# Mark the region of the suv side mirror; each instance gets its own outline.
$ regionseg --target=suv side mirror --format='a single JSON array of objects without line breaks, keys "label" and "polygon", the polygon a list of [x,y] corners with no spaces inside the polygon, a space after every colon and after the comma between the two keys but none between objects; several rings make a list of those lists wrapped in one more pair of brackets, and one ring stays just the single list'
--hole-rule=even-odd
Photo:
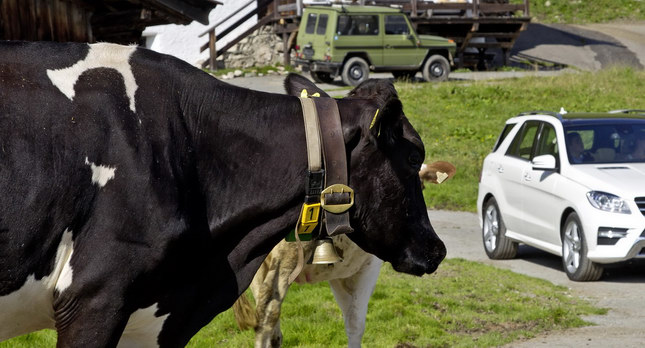
[{"label": "suv side mirror", "polygon": [[533,170],[553,171],[557,170],[556,162],[556,158],[550,154],[535,156],[531,162]]}]

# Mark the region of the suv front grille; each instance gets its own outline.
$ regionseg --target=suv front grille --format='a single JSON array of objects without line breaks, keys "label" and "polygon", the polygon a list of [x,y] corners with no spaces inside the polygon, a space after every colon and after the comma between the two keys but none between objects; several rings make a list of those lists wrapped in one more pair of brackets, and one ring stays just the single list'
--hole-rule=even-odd
[{"label": "suv front grille", "polygon": [[636,197],[635,200],[635,202],[639,208],[640,212],[644,215],[645,215],[645,197]]}]

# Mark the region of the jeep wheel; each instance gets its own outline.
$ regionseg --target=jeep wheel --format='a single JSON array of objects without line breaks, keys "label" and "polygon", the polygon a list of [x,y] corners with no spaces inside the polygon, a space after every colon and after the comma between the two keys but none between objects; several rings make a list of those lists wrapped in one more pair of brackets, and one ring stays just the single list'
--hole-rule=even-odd
[{"label": "jeep wheel", "polygon": [[369,75],[369,67],[367,63],[363,58],[357,57],[353,57],[348,59],[344,65],[342,71],[342,79],[344,83],[350,86],[356,86],[362,82],[368,79]]},{"label": "jeep wheel", "polygon": [[334,79],[335,78],[331,77],[330,73],[324,72],[319,72],[311,71],[310,74],[313,80],[317,83],[331,83]]},{"label": "jeep wheel", "polygon": [[431,82],[438,82],[447,80],[450,70],[450,66],[448,60],[444,57],[440,55],[431,55],[427,60],[424,66],[422,71],[424,80]]},{"label": "jeep wheel", "polygon": [[392,75],[393,75],[395,79],[406,80],[414,80],[417,71],[392,71]]}]

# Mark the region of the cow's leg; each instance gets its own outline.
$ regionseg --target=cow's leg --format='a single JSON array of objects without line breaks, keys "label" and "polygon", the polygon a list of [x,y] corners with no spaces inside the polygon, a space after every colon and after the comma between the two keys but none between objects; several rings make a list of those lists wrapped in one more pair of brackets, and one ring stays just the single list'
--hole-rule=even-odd
[{"label": "cow's leg", "polygon": [[[254,278],[251,287],[256,303],[256,315],[258,320],[256,330],[255,348],[280,347],[282,343],[282,334],[280,328],[280,319],[281,306],[287,292],[289,286],[288,279],[291,273],[296,268],[297,258],[296,249],[286,245],[286,242],[281,242],[272,252]],[[274,255],[280,255],[280,257],[270,257]]]},{"label": "cow's leg", "polygon": [[64,294],[55,300],[54,305],[56,324],[58,335],[57,348],[70,347],[116,347],[130,315],[123,310],[122,296],[117,295],[111,296],[101,293],[90,296],[73,296],[69,294]]},{"label": "cow's leg", "polygon": [[374,289],[383,262],[374,255],[359,271],[350,277],[342,279],[329,280],[329,283],[337,302],[343,313],[346,334],[348,338],[348,347],[352,348],[361,346],[361,342],[365,327],[365,322],[369,300]]}]

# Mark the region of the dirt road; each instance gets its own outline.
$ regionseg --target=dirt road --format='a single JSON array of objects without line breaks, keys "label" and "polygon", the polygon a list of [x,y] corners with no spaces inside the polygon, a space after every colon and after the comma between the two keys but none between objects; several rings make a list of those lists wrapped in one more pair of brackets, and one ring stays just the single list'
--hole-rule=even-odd
[{"label": "dirt road", "polygon": [[518,258],[511,260],[489,260],[483,249],[477,215],[473,213],[444,211],[430,211],[429,215],[434,228],[446,244],[448,251],[447,258],[461,258],[481,262],[523,274],[548,280],[555,284],[566,286],[571,289],[572,294],[586,298],[598,306],[609,309],[608,315],[588,317],[584,318],[596,325],[592,326],[551,333],[526,341],[511,344],[507,347],[619,347],[623,348],[642,347],[645,343],[645,302],[643,298],[645,291],[645,262],[609,269],[602,281],[581,283],[570,281],[562,270],[560,258],[527,246],[521,246]]}]

